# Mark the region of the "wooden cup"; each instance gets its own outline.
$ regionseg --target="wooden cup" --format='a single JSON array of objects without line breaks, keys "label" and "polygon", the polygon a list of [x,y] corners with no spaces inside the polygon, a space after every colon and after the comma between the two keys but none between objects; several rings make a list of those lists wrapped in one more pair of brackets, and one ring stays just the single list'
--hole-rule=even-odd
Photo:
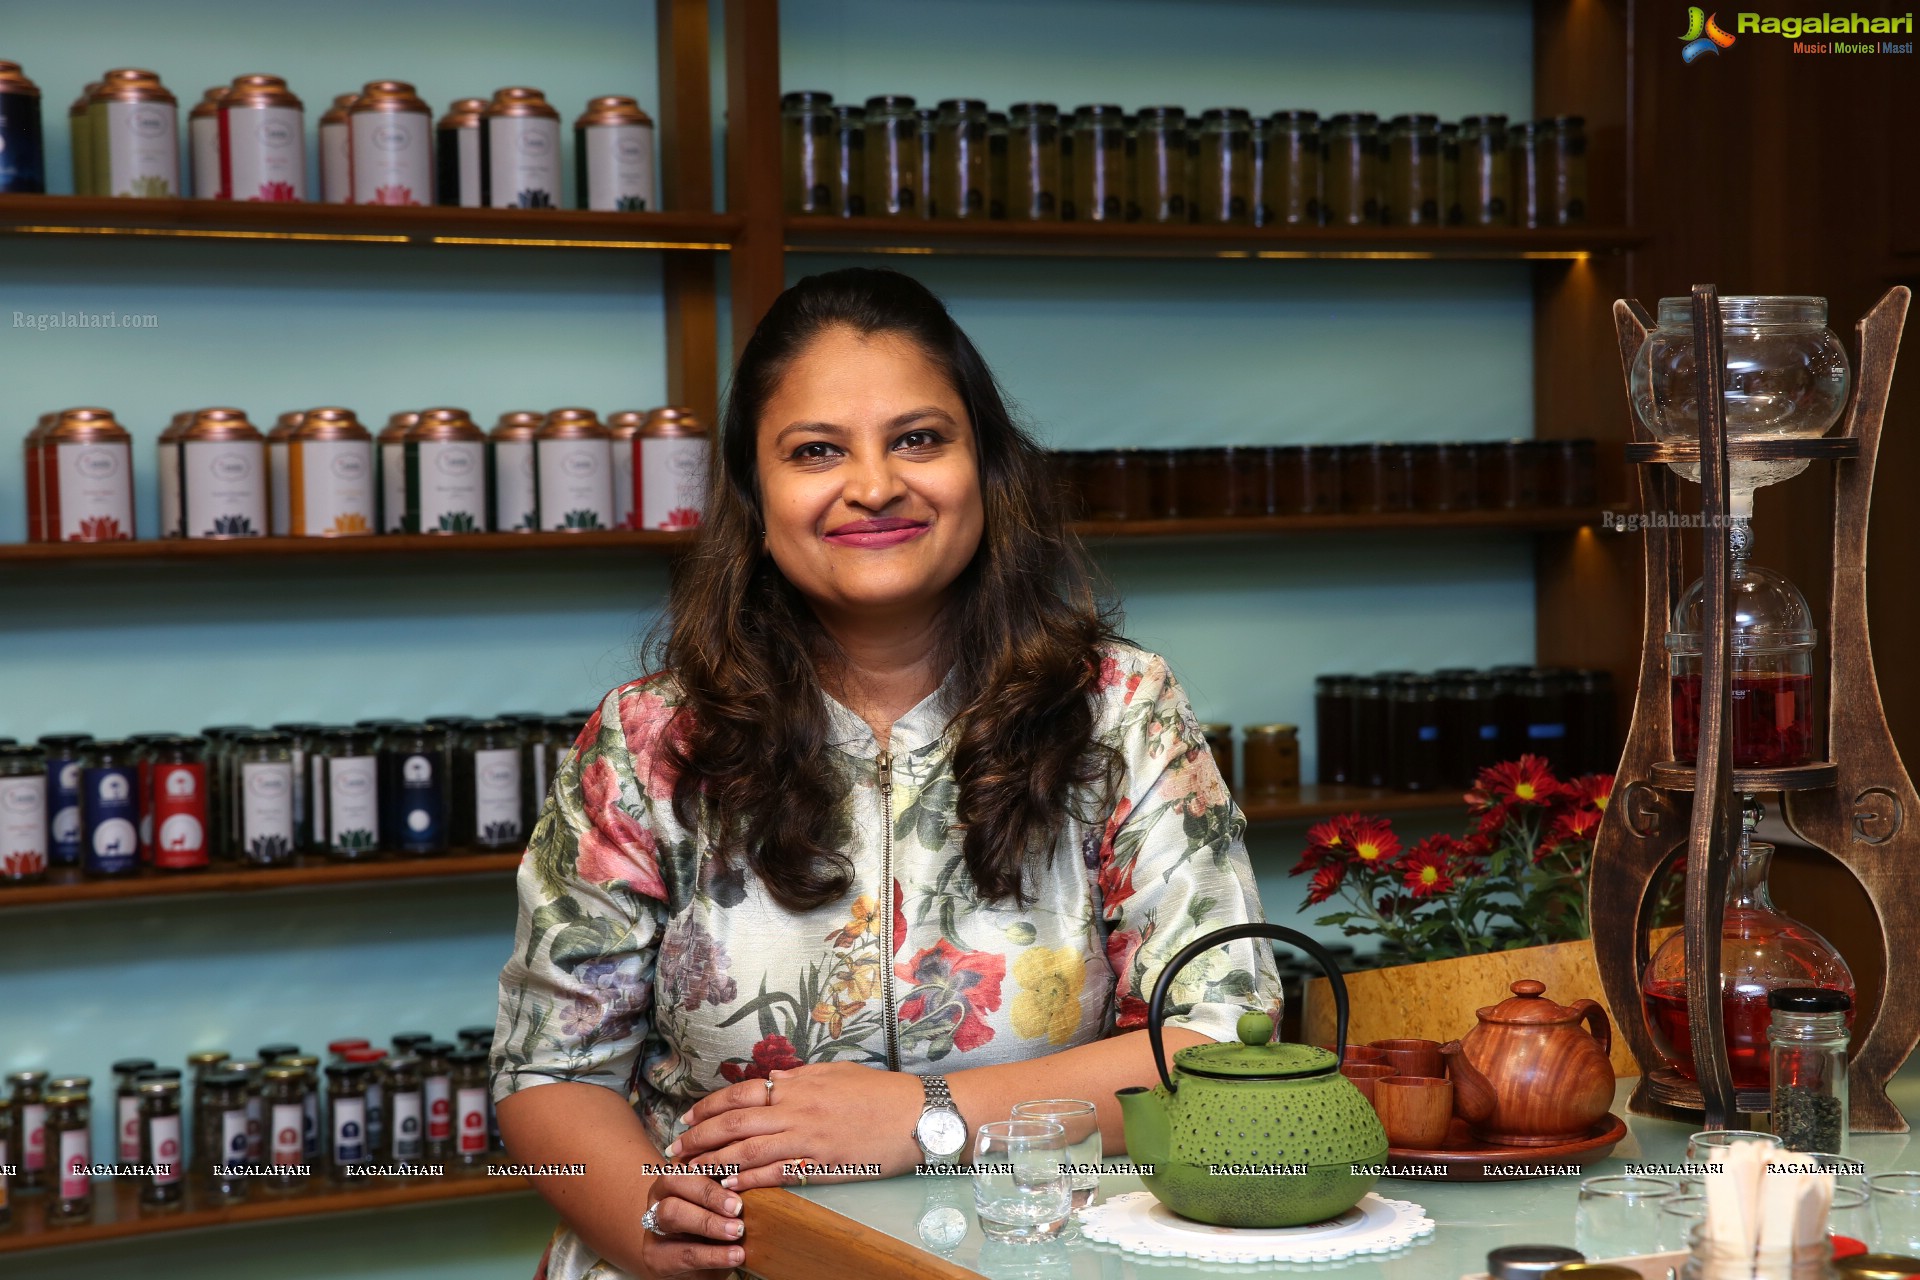
[{"label": "wooden cup", "polygon": [[1378,1081],[1396,1075],[1393,1067],[1383,1063],[1348,1062],[1341,1065],[1339,1069],[1341,1075],[1351,1081],[1369,1103],[1375,1105],[1377,1110],[1375,1086]]},{"label": "wooden cup", "polygon": [[1453,1108],[1453,1083],[1449,1079],[1400,1075],[1374,1080],[1374,1104],[1392,1147],[1433,1150],[1440,1149],[1446,1138]]},{"label": "wooden cup", "polygon": [[1424,1039],[1387,1039],[1372,1041],[1369,1047],[1382,1051],[1383,1061],[1395,1067],[1398,1075],[1413,1077],[1444,1077],[1446,1073],[1440,1042]]},{"label": "wooden cup", "polygon": [[[1341,1059],[1342,1065],[1355,1063],[1376,1064],[1384,1062],[1386,1056],[1382,1051],[1371,1046],[1354,1043],[1348,1043],[1345,1047],[1345,1052]],[[1335,1052],[1336,1046],[1332,1044],[1323,1044],[1318,1046],[1330,1052]]]}]

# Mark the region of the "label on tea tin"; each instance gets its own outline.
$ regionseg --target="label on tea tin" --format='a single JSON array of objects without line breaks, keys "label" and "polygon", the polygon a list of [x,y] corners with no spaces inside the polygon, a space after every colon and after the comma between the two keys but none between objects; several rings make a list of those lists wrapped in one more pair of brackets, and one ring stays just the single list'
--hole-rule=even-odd
[{"label": "label on tea tin", "polygon": [[349,137],[352,201],[359,204],[420,205],[431,203],[433,191],[432,122],[427,115],[408,112],[360,112],[349,116]]},{"label": "label on tea tin", "polygon": [[326,758],[327,777],[325,842],[333,850],[344,852],[372,852],[379,844],[377,761],[375,756]]},{"label": "label on tea tin", "polygon": [[482,121],[483,196],[488,207],[553,208],[560,206],[560,129],[558,120],[535,117],[486,117]]},{"label": "label on tea tin", "polygon": [[451,1091],[449,1075],[428,1075],[424,1080],[424,1089],[428,1140],[437,1142],[449,1140],[452,1134]]},{"label": "label on tea tin", "polygon": [[540,528],[547,531],[562,530],[605,529],[612,527],[611,451],[606,438],[537,440],[536,468]]},{"label": "label on tea tin", "polygon": [[181,442],[179,472],[181,487],[181,526],[188,538],[262,537],[267,526],[267,479],[263,443],[258,440],[211,441],[191,440]]},{"label": "label on tea tin", "polygon": [[51,504],[47,517],[57,541],[98,541],[131,539],[133,535],[133,502],[130,448],[126,442],[56,444],[54,480],[46,497]]},{"label": "label on tea tin", "polygon": [[291,497],[290,536],[334,536],[367,534],[373,530],[374,510],[371,442],[363,440],[331,441],[294,441],[290,445],[289,485]]},{"label": "label on tea tin", "polygon": [[398,810],[402,826],[398,838],[403,850],[415,852],[439,851],[443,846],[444,804],[440,763],[433,755],[409,755],[400,765],[400,798]]},{"label": "label on tea tin", "polygon": [[206,768],[203,764],[181,763],[163,763],[152,766],[152,801],[154,830],[154,863],[159,868],[180,869],[207,865],[208,800],[206,786]]},{"label": "label on tea tin", "polygon": [[90,872],[113,874],[133,869],[139,857],[137,779],[133,769],[120,767],[95,767],[82,770],[82,834],[84,867]]},{"label": "label on tea tin", "polygon": [[486,1092],[483,1088],[462,1087],[457,1093],[458,1131],[458,1151],[462,1154],[485,1154],[489,1145]]},{"label": "label on tea tin", "polygon": [[119,1136],[118,1144],[120,1161],[127,1163],[139,1163],[141,1159],[141,1143],[139,1101],[137,1095],[127,1094],[117,1097],[118,1106]]},{"label": "label on tea tin", "polygon": [[638,528],[638,495],[635,488],[636,455],[639,447],[638,435],[625,439],[615,438],[611,441],[612,483],[614,527],[624,529]]},{"label": "label on tea tin", "polygon": [[280,106],[222,107],[220,114],[220,140],[224,199],[263,202],[289,202],[305,200],[306,163],[304,117],[301,108]]},{"label": "label on tea tin", "polygon": [[[45,181],[40,98],[24,93],[0,93],[0,193],[45,194]],[[0,1188],[0,1205],[4,1205],[4,1190]]]},{"label": "label on tea tin", "polygon": [[171,1184],[181,1181],[181,1119],[178,1114],[149,1117],[147,1139],[152,1164],[157,1168],[151,1179],[156,1184]]},{"label": "label on tea tin", "polygon": [[389,441],[379,443],[380,495],[380,527],[383,533],[406,532],[407,488],[404,443]]},{"label": "label on tea tin", "polygon": [[493,529],[500,531],[534,530],[538,528],[536,489],[534,471],[534,444],[530,441],[498,441],[492,443],[494,496]]},{"label": "label on tea tin", "polygon": [[472,208],[485,206],[481,184],[481,130],[474,128],[463,128],[451,131],[455,134],[452,151],[455,169],[452,182],[456,189],[452,193],[460,207]]},{"label": "label on tea tin", "polygon": [[706,493],[710,446],[705,437],[667,437],[663,438],[642,438],[639,443],[640,527],[647,529],[689,529],[701,524]]},{"label": "label on tea tin", "polygon": [[188,160],[193,197],[203,199],[222,198],[220,152],[219,121],[217,113],[189,120]]},{"label": "label on tea tin", "polygon": [[286,761],[241,762],[240,771],[240,852],[245,861],[258,864],[273,864],[289,860],[294,852],[294,830],[291,804],[292,766]]},{"label": "label on tea tin", "polygon": [[482,847],[496,847],[517,842],[521,834],[521,807],[519,753],[515,748],[474,750],[473,757],[475,807],[474,825],[477,841]]},{"label": "label on tea tin", "polygon": [[46,1139],[45,1128],[47,1107],[40,1103],[27,1103],[20,1107],[19,1131],[23,1134],[24,1151],[22,1152],[23,1166],[27,1170],[40,1171],[46,1168]]},{"label": "label on tea tin", "polygon": [[48,862],[47,782],[45,774],[0,777],[0,880],[25,878],[44,871]]},{"label": "label on tea tin", "polygon": [[406,507],[413,530],[420,532],[462,533],[485,531],[485,445],[479,441],[416,441],[406,445]]},{"label": "label on tea tin", "polygon": [[367,1161],[365,1102],[363,1098],[343,1098],[333,1099],[333,1160],[340,1164],[356,1164]]},{"label": "label on tea tin", "polygon": [[349,150],[349,129],[346,121],[322,123],[318,128],[319,144],[321,201],[331,203],[352,203],[351,172]]},{"label": "label on tea tin", "polygon": [[91,1193],[90,1180],[84,1170],[90,1165],[90,1135],[86,1128],[60,1130],[58,1155],[60,1176],[59,1195],[63,1198],[72,1200],[87,1198]]},{"label": "label on tea tin", "polygon": [[76,760],[51,758],[46,761],[49,792],[49,849],[53,865],[74,865],[80,860],[81,826],[79,802],[80,766]]},{"label": "label on tea tin", "polygon": [[303,1107],[298,1103],[274,1103],[271,1114],[271,1164],[275,1166],[294,1166],[304,1162],[303,1129]]},{"label": "label on tea tin", "polygon": [[395,1092],[392,1099],[392,1112],[390,1122],[393,1136],[392,1156],[395,1163],[415,1163],[423,1156],[423,1096],[420,1090]]},{"label": "label on tea tin", "polygon": [[160,444],[157,453],[157,465],[159,496],[159,533],[162,538],[182,536],[182,501],[181,460],[176,441]]},{"label": "label on tea tin", "polygon": [[221,1113],[220,1139],[221,1149],[214,1162],[235,1165],[247,1163],[250,1158],[250,1144],[248,1114],[244,1108],[236,1108]]},{"label": "label on tea tin", "polygon": [[290,445],[287,440],[268,440],[267,449],[269,470],[271,535],[277,537],[288,536],[291,528]]},{"label": "label on tea tin", "polygon": [[576,131],[576,151],[580,176],[578,198],[583,209],[610,211],[641,211],[656,208],[653,160],[653,139],[651,126],[636,124],[591,125]]},{"label": "label on tea tin", "polygon": [[93,130],[95,180],[105,179],[96,194],[155,198],[176,196],[179,192],[179,148],[176,107],[167,103],[141,101],[95,103],[89,115]]}]

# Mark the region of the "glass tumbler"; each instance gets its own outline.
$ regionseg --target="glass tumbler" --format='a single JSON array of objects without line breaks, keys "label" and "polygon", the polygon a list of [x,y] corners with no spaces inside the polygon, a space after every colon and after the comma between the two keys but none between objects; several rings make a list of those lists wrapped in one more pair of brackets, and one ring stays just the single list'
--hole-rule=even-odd
[{"label": "glass tumbler", "polygon": [[[1736,1144],[1749,1143],[1761,1144],[1763,1151],[1780,1150],[1783,1145],[1775,1135],[1758,1131],[1732,1130],[1710,1130],[1693,1133],[1688,1140],[1686,1164],[1724,1165],[1730,1148]],[[1690,1192],[1704,1192],[1704,1179],[1690,1174],[1682,1179],[1683,1188]]]},{"label": "glass tumbler", "polygon": [[1869,1242],[1876,1252],[1909,1255],[1920,1254],[1920,1171],[1900,1171],[1873,1175],[1865,1180],[1869,1193],[1872,1236]]},{"label": "glass tumbler", "polygon": [[1020,1119],[985,1123],[978,1128],[974,1152],[973,1183],[976,1215],[988,1240],[1039,1241],[1058,1236],[1071,1218],[1071,1190],[1065,1169],[1067,1144],[1065,1127],[1053,1121]]},{"label": "glass tumbler", "polygon": [[1623,1257],[1643,1253],[1648,1241],[1658,1238],[1662,1232],[1661,1204],[1678,1189],[1676,1183],[1669,1179],[1627,1175],[1609,1175],[1587,1178],[1580,1183],[1576,1214],[1574,1247],[1589,1259]]},{"label": "glass tumbler", "polygon": [[1089,1102],[1071,1099],[1054,1099],[1024,1102],[1016,1105],[1011,1111],[1012,1119],[1051,1121],[1062,1126],[1066,1140],[1066,1160],[1073,1209],[1084,1208],[1093,1201],[1099,1185],[1098,1167],[1103,1159],[1103,1142],[1095,1106]]}]

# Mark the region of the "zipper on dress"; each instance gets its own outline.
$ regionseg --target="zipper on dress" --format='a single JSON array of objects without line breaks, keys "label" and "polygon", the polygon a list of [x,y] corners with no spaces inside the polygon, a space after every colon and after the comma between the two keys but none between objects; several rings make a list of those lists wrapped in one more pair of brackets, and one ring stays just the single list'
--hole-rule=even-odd
[{"label": "zipper on dress", "polygon": [[883,802],[883,862],[878,904],[883,920],[883,954],[882,958],[883,1008],[887,1070],[899,1071],[893,959],[897,942],[894,933],[892,854],[891,753],[883,749],[876,760],[876,778]]}]

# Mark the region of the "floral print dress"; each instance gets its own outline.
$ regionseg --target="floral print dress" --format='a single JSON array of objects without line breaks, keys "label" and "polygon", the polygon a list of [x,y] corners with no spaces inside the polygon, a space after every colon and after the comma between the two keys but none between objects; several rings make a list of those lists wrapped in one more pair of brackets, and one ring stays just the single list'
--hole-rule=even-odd
[{"label": "floral print dress", "polygon": [[[677,1116],[714,1088],[805,1063],[846,1061],[917,1073],[944,1073],[1035,1058],[1146,1025],[1148,997],[1168,958],[1206,931],[1263,918],[1243,839],[1245,820],[1230,798],[1187,699],[1162,657],[1118,644],[1103,650],[1095,733],[1120,751],[1125,766],[1112,812],[1097,828],[1069,822],[1043,874],[1030,873],[1028,907],[980,901],[962,860],[948,724],[955,711],[951,678],[892,725],[886,752],[860,717],[828,698],[832,755],[848,792],[838,844],[852,855],[854,882],[844,900],[802,913],[781,908],[750,873],[722,871],[672,813],[673,777],[657,750],[679,702],[670,676],[646,677],[611,692],[562,764],[517,876],[519,908],[513,952],[502,971],[491,1071],[493,1099],[559,1080],[599,1084],[628,1097],[656,1147],[677,1135]],[[1245,940],[1209,951],[1185,968],[1172,990],[1169,1024],[1232,1041],[1239,1014],[1254,1008],[1277,1014],[1281,995],[1269,950]],[[552,1280],[608,1280],[622,1275],[562,1225],[549,1248],[542,1273]]]}]

